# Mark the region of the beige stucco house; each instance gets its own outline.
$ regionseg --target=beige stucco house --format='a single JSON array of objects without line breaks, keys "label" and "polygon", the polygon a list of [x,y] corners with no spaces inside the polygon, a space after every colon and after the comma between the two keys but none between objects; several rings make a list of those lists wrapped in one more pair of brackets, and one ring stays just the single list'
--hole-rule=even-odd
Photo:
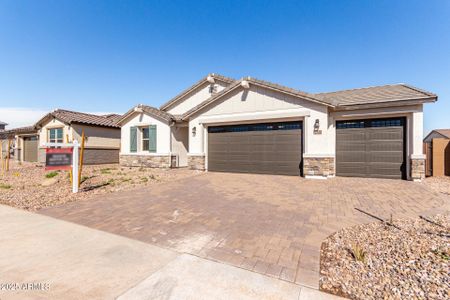
[{"label": "beige stucco house", "polygon": [[127,166],[182,167],[213,171],[300,175],[310,178],[326,178],[334,176],[397,178],[419,180],[424,176],[424,157],[422,149],[423,125],[423,104],[437,101],[436,95],[405,84],[397,84],[325,93],[313,94],[249,77],[236,80],[215,74],[210,74],[159,108],[139,104],[127,112],[118,122],[121,126],[121,142],[120,163]]},{"label": "beige stucco house", "polygon": [[64,143],[76,140],[81,143],[81,138],[83,130],[85,134],[85,151],[83,160],[85,164],[95,164],[116,163],[119,161],[120,139],[120,128],[116,121],[121,117],[115,114],[105,115],[97,115],[58,109],[49,113],[39,120],[33,127],[37,130],[38,142],[38,151],[37,160],[42,163],[45,162],[45,153],[46,143]]}]

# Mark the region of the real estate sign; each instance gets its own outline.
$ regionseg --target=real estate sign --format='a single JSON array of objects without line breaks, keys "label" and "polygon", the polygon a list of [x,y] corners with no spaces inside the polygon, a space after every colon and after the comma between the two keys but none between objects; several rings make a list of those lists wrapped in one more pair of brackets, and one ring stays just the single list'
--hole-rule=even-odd
[{"label": "real estate sign", "polygon": [[73,148],[46,148],[46,162],[45,169],[48,170],[70,170],[72,167]]}]

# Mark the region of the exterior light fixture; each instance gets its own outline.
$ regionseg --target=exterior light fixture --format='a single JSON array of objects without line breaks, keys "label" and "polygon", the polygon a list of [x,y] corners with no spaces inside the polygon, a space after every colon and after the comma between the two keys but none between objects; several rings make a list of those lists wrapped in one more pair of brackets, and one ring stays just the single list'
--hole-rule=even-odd
[{"label": "exterior light fixture", "polygon": [[320,134],[323,132],[320,129],[320,123],[319,119],[316,119],[313,127],[314,129],[314,134]]},{"label": "exterior light fixture", "polygon": [[195,125],[192,129],[192,136],[195,137],[196,135],[196,129]]}]

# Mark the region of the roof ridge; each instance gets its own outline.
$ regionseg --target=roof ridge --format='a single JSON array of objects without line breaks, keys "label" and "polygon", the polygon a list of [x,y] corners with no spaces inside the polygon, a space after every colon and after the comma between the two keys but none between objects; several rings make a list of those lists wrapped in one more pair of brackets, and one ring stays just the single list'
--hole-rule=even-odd
[{"label": "roof ridge", "polygon": [[160,106],[159,109],[162,110],[166,109],[170,106],[175,103],[190,92],[205,82],[207,82],[208,78],[211,77],[216,78],[222,81],[229,83],[231,83],[235,81],[235,79],[228,77],[215,73],[209,73],[207,76],[203,77],[195,83],[189,87],[183,90],[174,97]]}]

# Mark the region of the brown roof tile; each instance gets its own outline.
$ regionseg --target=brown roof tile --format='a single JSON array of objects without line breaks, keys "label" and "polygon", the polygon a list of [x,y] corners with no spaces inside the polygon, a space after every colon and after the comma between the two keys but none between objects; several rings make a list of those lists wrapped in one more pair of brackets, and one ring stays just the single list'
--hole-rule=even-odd
[{"label": "brown roof tile", "polygon": [[437,132],[442,135],[445,136],[450,139],[450,129],[437,129],[433,130],[433,131]]},{"label": "brown roof tile", "polygon": [[119,124],[138,109],[139,107],[143,111],[150,114],[161,118],[167,121],[177,120],[177,117],[171,114],[151,106],[140,104],[131,109],[123,115],[117,120],[118,125]]},{"label": "brown roof tile", "polygon": [[392,85],[387,85],[370,87],[324,93],[313,94],[326,101],[334,102],[339,106],[345,106],[391,102],[409,100],[432,99],[438,99],[435,94],[404,84],[396,84]]},{"label": "brown roof tile", "polygon": [[160,106],[160,110],[165,110],[180,100],[186,95],[197,88],[198,87],[206,82],[207,82],[207,78],[210,76],[220,81],[225,83],[230,84],[235,81],[234,79],[217,74],[213,73],[212,73],[210,74],[209,74],[205,77],[201,79],[197,82],[185,90],[180,93],[176,96],[167,102]]},{"label": "brown roof tile", "polygon": [[120,127],[116,121],[116,117],[111,117],[114,114],[108,115],[110,117],[104,116],[85,113],[66,110],[61,109],[57,109],[49,113],[39,120],[36,124],[37,127],[41,126],[42,123],[51,118],[55,118],[65,123],[70,124],[75,123],[91,125],[98,126],[118,128]]}]

